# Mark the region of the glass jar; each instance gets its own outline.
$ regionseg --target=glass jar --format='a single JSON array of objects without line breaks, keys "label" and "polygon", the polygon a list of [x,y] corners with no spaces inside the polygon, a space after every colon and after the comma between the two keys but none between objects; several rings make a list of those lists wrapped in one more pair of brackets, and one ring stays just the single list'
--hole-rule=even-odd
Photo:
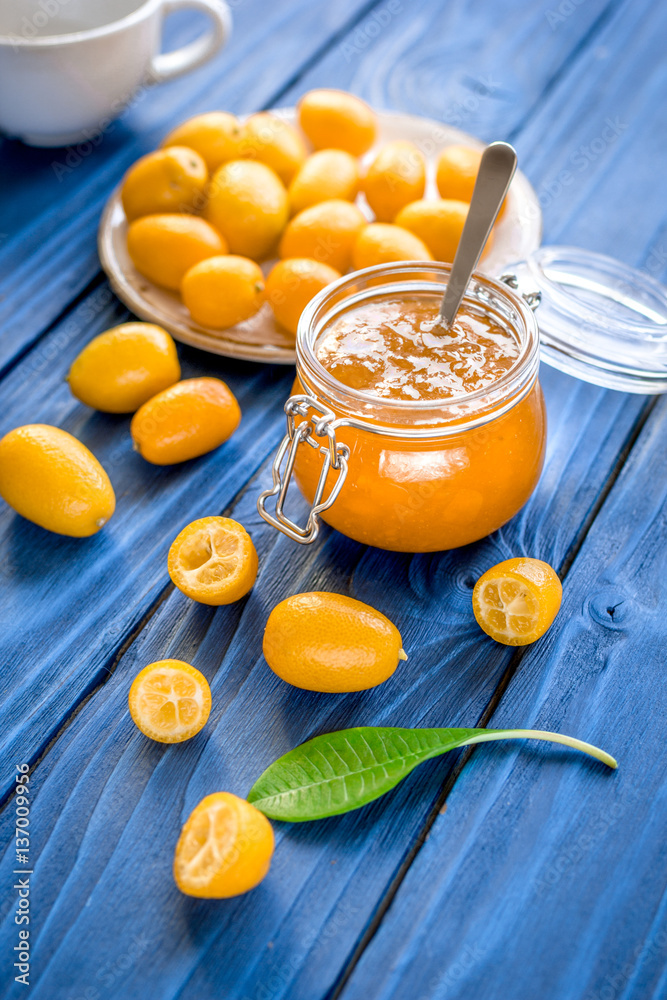
[{"label": "glass jar", "polygon": [[[503,525],[524,505],[537,484],[543,463],[546,435],[546,415],[538,379],[539,335],[533,312],[535,297],[519,295],[506,283],[475,273],[463,300],[467,309],[492,319],[510,333],[518,344],[518,355],[511,367],[489,386],[439,401],[387,399],[354,389],[337,380],[317,359],[316,346],[323,331],[342,313],[389,296],[432,296],[436,312],[450,274],[450,264],[401,262],[360,270],[330,285],[311,301],[302,314],[297,335],[297,375],[292,397],[286,402],[287,432],[274,461],[272,489],[262,493],[257,504],[262,517],[298,542],[311,543],[317,535],[320,517],[347,536],[365,544],[396,551],[425,552],[455,548],[481,538]],[[291,475],[312,507],[306,526],[298,526],[284,511]],[[267,508],[269,497],[276,497],[274,513]]]}]

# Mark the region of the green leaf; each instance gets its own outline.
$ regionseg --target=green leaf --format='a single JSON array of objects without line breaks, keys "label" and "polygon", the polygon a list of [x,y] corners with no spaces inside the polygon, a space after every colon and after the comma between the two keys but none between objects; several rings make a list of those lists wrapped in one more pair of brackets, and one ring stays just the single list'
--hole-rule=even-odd
[{"label": "green leaf", "polygon": [[603,751],[589,744],[561,734],[532,730],[508,729],[472,729],[450,728],[416,729],[381,727],[359,727],[318,736],[287,753],[268,767],[251,789],[247,799],[270,818],[294,822],[315,820],[347,812],[365,805],[392,789],[421,762],[460,747],[493,740],[534,738],[562,744],[583,751],[613,768],[617,767],[616,761]]}]

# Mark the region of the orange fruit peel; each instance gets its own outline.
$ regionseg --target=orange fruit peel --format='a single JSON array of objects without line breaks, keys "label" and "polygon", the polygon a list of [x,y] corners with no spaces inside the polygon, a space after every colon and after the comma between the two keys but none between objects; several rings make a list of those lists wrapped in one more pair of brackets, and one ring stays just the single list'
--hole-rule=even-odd
[{"label": "orange fruit peel", "polygon": [[145,736],[162,743],[179,743],[191,738],[203,728],[209,717],[211,706],[211,693],[207,680],[199,670],[180,660],[167,659],[147,665],[135,678],[130,689],[128,701],[131,716],[136,725]]},{"label": "orange fruit peel", "polygon": [[473,609],[475,617],[482,630],[496,641],[506,645],[519,646],[530,644],[544,635],[553,622],[560,607],[562,596],[562,585],[553,568],[543,561],[525,557],[520,557],[504,561],[489,569],[477,582],[473,590]]},{"label": "orange fruit peel", "polygon": [[265,297],[271,308],[277,321],[296,337],[300,316],[309,301],[325,287],[341,277],[340,272],[321,262],[306,258],[290,258],[276,263],[266,279]]},{"label": "orange fruit peel", "polygon": [[377,121],[375,114],[368,104],[356,96],[344,91],[333,89],[318,89],[307,92],[298,104],[298,117],[301,128],[310,141],[314,149],[335,148],[344,150],[355,156],[360,156],[370,149],[376,137]]},{"label": "orange fruit peel", "polygon": [[115,511],[115,494],[107,473],[96,458],[83,443],[62,429],[45,424],[29,424],[10,430],[0,441],[0,495],[18,514],[51,532],[72,537],[87,537],[93,535],[105,525]]},{"label": "orange fruit peel", "polygon": [[197,602],[214,606],[230,604],[242,598],[251,590],[257,576],[258,560],[256,549],[250,537],[242,525],[232,519],[220,516],[209,516],[194,521],[182,530],[171,545],[168,558],[168,572],[175,586],[184,594]]},{"label": "orange fruit peel", "polygon": [[240,422],[241,412],[233,393],[222,380],[207,376],[179,381],[154,396],[141,406],[133,416],[130,427],[134,447],[146,461],[159,465],[175,464],[198,457],[218,447],[231,436]]},{"label": "orange fruit peel", "polygon": [[382,683],[394,673],[400,661],[408,658],[402,648],[401,636],[395,625],[379,611],[360,601],[338,594],[322,592],[309,592],[288,598],[277,605],[269,616],[263,639],[263,650],[266,661],[277,676],[291,685],[307,690],[331,693],[340,693],[365,690]]}]

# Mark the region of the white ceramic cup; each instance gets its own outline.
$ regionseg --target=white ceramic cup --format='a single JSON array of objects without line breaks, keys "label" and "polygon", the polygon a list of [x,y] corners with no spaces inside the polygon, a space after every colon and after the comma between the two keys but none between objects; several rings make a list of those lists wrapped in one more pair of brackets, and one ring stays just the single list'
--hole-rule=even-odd
[{"label": "white ceramic cup", "polygon": [[[59,146],[97,137],[126,107],[142,85],[167,81],[201,65],[220,49],[231,32],[231,15],[225,0],[0,0],[0,131],[36,146]],[[205,12],[211,20],[211,30],[184,47],[168,53],[160,54],[163,18],[169,13],[183,9],[195,9]]]}]

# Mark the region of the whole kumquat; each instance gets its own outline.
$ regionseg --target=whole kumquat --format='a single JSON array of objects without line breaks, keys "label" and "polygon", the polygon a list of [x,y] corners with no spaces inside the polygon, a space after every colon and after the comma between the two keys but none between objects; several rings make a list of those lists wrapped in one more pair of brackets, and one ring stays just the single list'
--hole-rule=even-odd
[{"label": "whole kumquat", "polygon": [[378,222],[393,222],[398,212],[406,205],[423,197],[426,180],[426,167],[424,155],[412,142],[396,140],[381,147],[368,169],[362,184],[362,189],[370,206],[374,213]]},{"label": "whole kumquat", "polygon": [[336,148],[345,150],[355,156],[361,156],[374,144],[377,128],[376,117],[372,109],[361,99],[349,93],[333,89],[321,89],[308,92],[300,101],[298,107],[299,124],[315,149]]},{"label": "whole kumquat", "polygon": [[115,494],[107,473],[92,453],[84,444],[62,429],[45,424],[30,424],[13,429],[0,440],[0,496],[18,513],[28,520],[52,532],[73,537],[86,537],[94,534],[106,524],[115,511]]},{"label": "whole kumquat", "polygon": [[[413,202],[402,209],[396,217],[395,224],[409,230],[425,243],[433,255],[434,259],[447,262],[453,262],[469,209],[468,203],[462,201],[442,199],[443,200],[421,200]],[[493,239],[493,232],[486,242],[485,253],[490,249]]]},{"label": "whole kumquat", "polygon": [[121,191],[122,204],[128,221],[151,214],[166,213],[190,213],[201,209],[205,202],[205,191],[208,179],[208,170],[202,157],[192,149],[174,146],[150,153],[142,157],[128,170],[123,181]]},{"label": "whole kumquat", "polygon": [[258,160],[272,169],[285,185],[289,184],[306,159],[307,151],[302,137],[292,125],[275,115],[265,112],[260,112],[249,117],[244,124],[243,137],[240,146],[240,157]]},{"label": "whole kumquat", "polygon": [[147,461],[159,465],[175,464],[200,456],[218,447],[232,435],[240,420],[241,412],[235,397],[224,382],[211,376],[180,381],[147,401],[134,415],[130,428],[135,448]]},{"label": "whole kumquat", "polygon": [[325,264],[306,258],[291,258],[277,263],[268,276],[265,289],[265,297],[272,309],[277,321],[291,333],[296,335],[299,320],[304,308],[313,297],[327,285],[341,277],[340,272]]},{"label": "whole kumquat", "polygon": [[291,213],[297,214],[306,208],[324,201],[338,199],[353,202],[358,192],[360,180],[359,164],[356,158],[343,150],[335,149],[323,149],[312,154],[302,165],[289,187],[288,191]]},{"label": "whole kumquat", "polygon": [[150,323],[134,322],[119,325],[98,335],[82,350],[72,364],[67,379],[71,393],[83,403],[103,412],[118,413],[132,413],[151,397],[179,380],[181,372],[175,344],[171,336],[162,328]]},{"label": "whole kumquat", "polygon": [[326,264],[343,274],[352,264],[352,251],[357,238],[367,221],[360,209],[356,205],[341,199],[333,199],[310,206],[291,219],[284,232],[279,247],[280,258],[308,258]]},{"label": "whole kumquat", "polygon": [[292,596],[277,605],[270,614],[264,634],[263,649],[267,663],[281,679],[297,687],[313,691],[337,693],[364,690],[382,683],[394,673],[401,659],[406,659],[399,631],[388,618],[373,608],[359,601],[342,595],[323,592],[312,592]]},{"label": "whole kumquat", "polygon": [[198,263],[185,274],[181,286],[183,301],[196,323],[215,329],[225,329],[250,318],[258,312],[264,300],[264,276],[258,264],[251,259],[235,255],[211,257]]},{"label": "whole kumquat", "polygon": [[258,161],[239,159],[224,164],[215,172],[209,187],[208,202],[204,212],[206,218],[226,240],[231,253],[260,260],[273,251],[288,219],[289,209],[287,191],[277,174],[267,165]]},{"label": "whole kumquat", "polygon": [[360,232],[354,245],[351,262],[356,270],[371,266],[395,261],[412,260],[421,260],[428,261],[433,259],[432,254],[424,242],[411,232],[396,225],[385,223],[370,223]]},{"label": "whole kumquat", "polygon": [[163,148],[175,146],[190,148],[199,154],[206,163],[209,173],[213,174],[217,168],[227,161],[239,158],[244,131],[242,125],[234,115],[223,111],[212,111],[188,119],[169,133],[161,144]]}]

